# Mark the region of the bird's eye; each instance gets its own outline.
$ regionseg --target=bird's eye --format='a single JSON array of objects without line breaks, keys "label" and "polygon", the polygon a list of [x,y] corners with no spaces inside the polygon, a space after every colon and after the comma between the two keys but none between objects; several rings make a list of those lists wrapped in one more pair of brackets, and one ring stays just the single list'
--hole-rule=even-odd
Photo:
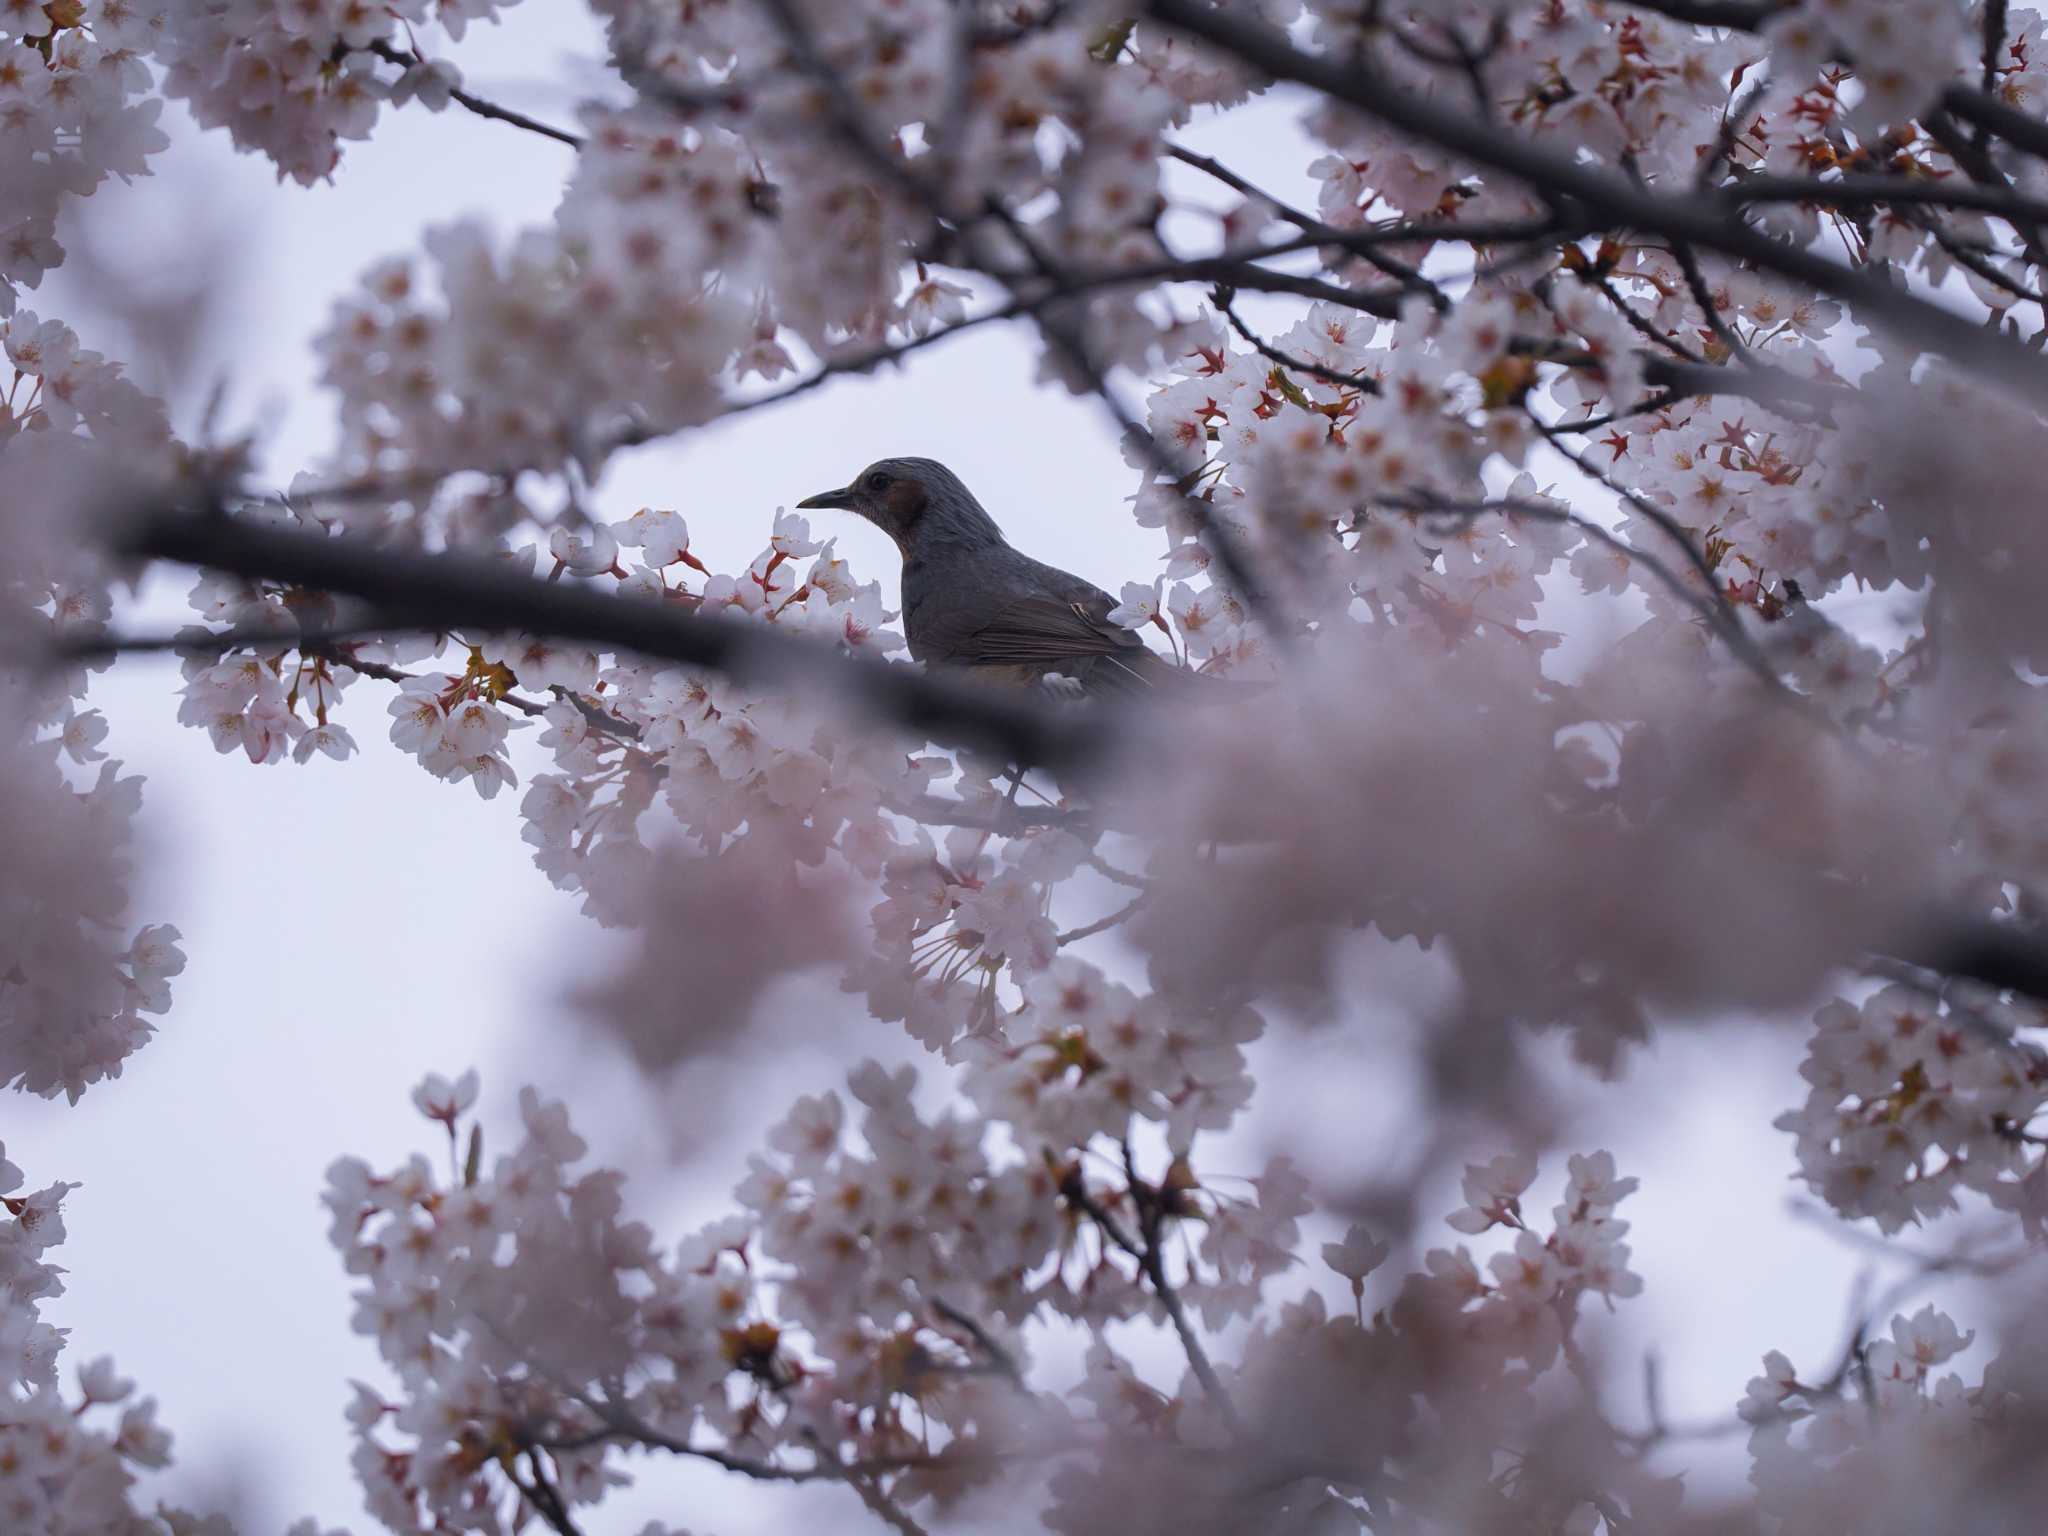
[{"label": "bird's eye", "polygon": [[878,493],[886,489],[891,483],[891,478],[886,472],[876,471],[868,475],[866,481],[867,490]]}]

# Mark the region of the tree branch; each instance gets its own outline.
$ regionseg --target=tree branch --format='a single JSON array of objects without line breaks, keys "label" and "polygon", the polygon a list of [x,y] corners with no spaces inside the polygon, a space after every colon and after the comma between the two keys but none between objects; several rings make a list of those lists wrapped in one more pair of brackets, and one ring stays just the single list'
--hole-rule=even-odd
[{"label": "tree branch", "polygon": [[[1888,328],[1909,342],[1995,376],[2038,404],[2048,403],[2048,364],[2019,340],[1987,330],[1951,310],[1886,284],[1883,280],[1766,236],[1704,199],[1657,192],[1406,91],[1364,67],[1296,49],[1279,30],[1187,0],[1150,0],[1149,15],[1170,27],[1199,39],[1274,77],[1312,87],[1377,121],[1527,184],[1546,198],[1573,202],[1598,221],[1716,250],[1804,284],[1858,308],[1865,322]],[[2048,125],[2036,125],[2044,142],[2048,142]]]},{"label": "tree branch", "polygon": [[1022,1373],[1013,1355],[974,1317],[940,1297],[933,1296],[929,1305],[942,1319],[966,1331],[988,1358],[995,1370],[1020,1390],[1026,1390],[1026,1385]]},{"label": "tree branch", "polygon": [[1802,177],[1749,175],[1716,190],[1714,195],[1722,202],[1737,205],[1768,203],[1814,203],[1839,210],[1914,205],[1991,213],[2014,223],[2048,221],[2048,203],[2013,191],[1922,177],[1854,175],[1822,180]]},{"label": "tree branch", "polygon": [[1088,1189],[1077,1163],[1058,1186],[1061,1197],[1088,1216],[1110,1242],[1136,1260],[1174,1327],[1198,1380],[1234,1434],[1242,1434],[1242,1426],[1228,1393],[1216,1373],[1164,1269],[1158,1238],[1163,1211],[1153,1191],[1150,1209],[1142,1192],[1150,1189],[1137,1178],[1132,1152],[1127,1142],[1123,1146],[1130,1195],[1139,1208],[1140,1236],[1134,1239],[1115,1216]]},{"label": "tree branch", "polygon": [[537,1448],[528,1447],[527,1454],[532,1476],[530,1481],[522,1480],[509,1459],[503,1466],[505,1473],[526,1502],[557,1536],[582,1536],[559,1493],[547,1479]]},{"label": "tree branch", "polygon": [[1942,94],[1940,107],[1952,116],[2001,139],[2037,158],[2048,158],[2048,123],[2011,107],[1988,92],[1960,85],[1951,85]]},{"label": "tree branch", "polygon": [[[1214,158],[1171,143],[1164,145],[1165,154],[1249,198],[1268,203],[1281,218],[1308,234],[1339,246],[1345,243],[1344,233],[1253,184]],[[1438,285],[1424,277],[1418,269],[1368,246],[1353,251],[1369,264],[1399,281],[1404,289],[1425,293],[1440,309],[1448,303]]]},{"label": "tree branch", "polygon": [[[585,141],[580,135],[545,123],[514,110],[503,107],[458,87],[450,90],[450,98],[475,115],[508,124],[539,135],[578,150],[582,148]],[[425,67],[427,63],[416,51],[398,48],[387,40],[378,39],[371,42],[369,49],[378,56],[403,68]]]},{"label": "tree branch", "polygon": [[1197,1380],[1233,1435],[1242,1437],[1244,1427],[1232,1400],[1212,1364],[1165,1269],[1161,1237],[1166,1208],[1158,1190],[1139,1179],[1130,1141],[1122,1142],[1122,1154],[1131,1195],[1138,1208],[1143,1247],[1139,1262],[1176,1331]]},{"label": "tree branch", "polygon": [[1063,932],[1057,936],[1056,943],[1062,947],[1108,930],[1125,922],[1139,911],[1149,896],[1149,891],[1141,891],[1122,908],[1092,923]]},{"label": "tree branch", "polygon": [[1753,32],[1778,11],[1792,8],[1800,0],[1627,0],[1632,8],[1664,15],[1671,19],[1696,25]]},{"label": "tree branch", "polygon": [[1211,292],[1211,301],[1222,314],[1237,335],[1268,361],[1342,388],[1353,389],[1369,394],[1380,394],[1380,381],[1366,376],[1349,374],[1294,355],[1276,347],[1252,330],[1235,310],[1233,291],[1227,285],[1220,285]]},{"label": "tree branch", "polygon": [[1531,414],[1530,421],[1551,447],[1587,477],[1619,497],[1631,509],[1652,523],[1678,548],[1703,585],[1711,609],[1705,615],[1739,660],[1773,692],[1784,693],[1784,686],[1777,673],[1732,612],[1719,599],[1720,582],[1689,530],[1666,510],[1604,473],[1582,453],[1559,440],[1567,429],[1553,428]]},{"label": "tree branch", "polygon": [[267,527],[213,512],[156,508],[134,521],[124,540],[124,553],[341,593],[409,614],[435,613],[440,627],[515,632],[561,638],[717,671],[749,684],[809,689],[858,706],[871,719],[1020,764],[1074,769],[1100,759],[1115,737],[1109,721],[1097,713],[1083,719],[874,658],[847,654],[755,624],[677,611],[673,605],[604,594],[511,571],[501,563],[451,554],[395,554],[358,537],[321,535]]}]

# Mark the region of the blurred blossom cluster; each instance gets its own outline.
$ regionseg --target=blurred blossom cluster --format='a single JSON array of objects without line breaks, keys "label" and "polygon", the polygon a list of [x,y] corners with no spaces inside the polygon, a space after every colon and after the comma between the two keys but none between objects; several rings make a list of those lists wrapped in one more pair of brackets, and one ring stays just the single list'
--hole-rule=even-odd
[{"label": "blurred blossom cluster", "polygon": [[[138,781],[109,759],[86,689],[119,614],[121,506],[200,507],[214,533],[366,541],[394,565],[447,548],[639,612],[842,663],[907,667],[887,588],[850,568],[828,527],[762,504],[760,553],[728,572],[692,551],[697,506],[609,506],[602,476],[613,455],[1001,319],[1039,327],[1043,378],[1123,415],[1130,515],[1159,545],[1110,611],[1191,674],[1171,708],[1019,705],[1099,728],[1110,766],[1072,772],[949,748],[824,687],[774,686],[549,633],[377,613],[312,585],[208,569],[191,585],[178,716],[228,756],[335,771],[381,735],[435,779],[505,800],[542,875],[627,940],[573,985],[591,1029],[657,1079],[735,1058],[763,1015],[824,1037],[851,1016],[885,1042],[834,1090],[801,1094],[750,1152],[727,1214],[679,1238],[630,1216],[623,1172],[594,1165],[564,1103],[524,1087],[509,1152],[473,1071],[423,1080],[413,1101],[447,1143],[385,1172],[343,1156],[323,1198],[381,1372],[348,1410],[370,1520],[393,1532],[564,1532],[655,1451],[841,1493],[898,1531],[1032,1519],[1057,1532],[1679,1530],[2027,1529],[2048,1361],[2033,1313],[1874,1309],[1833,1364],[1789,1338],[1720,1426],[1749,1425],[1750,1490],[1723,1506],[1685,1494],[1681,1436],[1605,1392],[1610,1311],[1674,1277],[1636,1269],[1619,1207],[1666,1199],[1549,1119],[1531,1031],[1558,1030],[1594,1076],[1620,1080],[1654,1030],[1764,1018],[1804,1032],[1806,1097],[1777,1120],[1785,1166],[1868,1241],[1981,1221],[1995,1246],[1891,1250],[1915,1272],[2023,1282],[2048,1225],[2048,1071],[2039,1006],[1999,978],[1945,973],[1929,934],[1976,932],[2040,954],[2048,764],[2040,568],[2043,19],[1995,0],[1804,0],[1747,9],[1567,0],[1120,6],[1103,0],[594,0],[614,87],[546,150],[578,145],[552,220],[502,234],[461,211],[339,294],[312,350],[339,417],[333,451],[273,497],[248,493],[240,448],[173,440],[163,407],[23,296],[59,261],[63,203],[147,170],[166,98],[308,185],[396,109],[453,106],[534,127],[459,88],[450,52],[496,0],[0,0],[0,1080],[74,1100],[146,1041],[184,963],[177,929],[128,911]],[[41,1321],[65,1184],[25,1198],[0,1160],[0,1523],[10,1530],[213,1536],[225,1526],[130,1499],[169,1441],[104,1360],[60,1388],[61,1333]],[[1245,1148],[1290,1116],[1269,1065],[1312,1024],[1408,1054],[1430,1129],[1392,1170]],[[1186,147],[1184,131],[1334,59],[1378,97],[1300,89],[1305,207]]]},{"label": "blurred blossom cluster", "polygon": [[1759,1511],[1778,1531],[1800,1533],[1850,1529],[1900,1531],[1940,1527],[1962,1502],[1987,1529],[2023,1529],[2042,1490],[2038,1471],[2018,1449],[2042,1424],[2042,1339],[2038,1323],[2019,1323],[2002,1353],[1984,1365],[1977,1385],[1947,1365],[1970,1346],[1975,1336],[1930,1305],[1898,1316],[1849,1363],[1850,1391],[1802,1380],[1790,1358],[1775,1350],[1764,1358],[1762,1375],[1751,1380],[1739,1412],[1747,1423]]},{"label": "blurred blossom cluster", "polygon": [[62,1202],[74,1185],[59,1182],[28,1195],[19,1195],[25,1174],[0,1151],[0,1384],[0,1515],[11,1530],[49,1532],[54,1536],[149,1528],[128,1495],[138,1469],[162,1468],[170,1459],[171,1436],[156,1423],[154,1399],[132,1400],[136,1383],[119,1376],[111,1359],[103,1356],[78,1368],[75,1393],[66,1393],[57,1364],[65,1332],[41,1320],[41,1303],[63,1293],[62,1269],[44,1257],[65,1238]]},{"label": "blurred blossom cluster", "polygon": [[24,309],[0,319],[0,345],[13,386],[0,405],[0,504],[7,521],[8,557],[0,566],[0,805],[5,807],[6,878],[0,882],[0,1081],[41,1095],[77,1097],[88,1084],[119,1074],[123,1060],[154,1032],[149,1019],[170,1006],[169,979],[184,967],[175,926],[136,926],[128,910],[129,840],[143,785],[102,748],[109,722],[85,701],[95,663],[50,667],[31,658],[46,645],[100,634],[113,609],[112,572],[68,521],[79,506],[171,460],[162,407],[123,378],[118,365],[88,350],[67,326]]},{"label": "blurred blossom cluster", "polygon": [[[1325,1314],[1319,1293],[1176,1418],[1100,1335],[1155,1305],[1144,1283],[1162,1225],[1201,1226],[1200,1246],[1174,1262],[1182,1296],[1212,1329],[1259,1313],[1263,1283],[1291,1264],[1308,1204],[1300,1172],[1277,1161],[1240,1193],[1204,1188],[1183,1156],[1156,1182],[1095,1180],[1073,1156],[1091,1133],[1051,1138],[1027,1156],[991,1154],[1004,1120],[915,1108],[916,1073],[868,1061],[847,1079],[858,1121],[837,1092],[800,1099],[734,1193],[740,1211],[662,1249],[644,1224],[627,1219],[619,1174],[572,1170],[588,1150],[561,1106],[521,1092],[522,1139],[485,1172],[481,1122],[462,1132],[479,1084],[430,1076],[414,1102],[448,1131],[449,1180],[423,1155],[384,1175],[349,1157],[330,1170],[331,1236],[359,1283],[356,1317],[403,1385],[397,1402],[360,1383],[350,1417],[373,1513],[394,1530],[425,1530],[493,1503],[492,1457],[509,1446],[547,1450],[565,1504],[595,1502],[626,1479],[606,1458],[604,1440],[731,1446],[762,1466],[788,1450],[825,1465],[892,1465],[949,1501],[1017,1475],[1005,1467],[1020,1445],[1056,1472],[1050,1527],[1090,1531],[1134,1492],[1122,1479],[1132,1459],[1172,1464],[1155,1523],[1228,1478],[1306,1476],[1289,1464],[1356,1456],[1360,1413],[1385,1420],[1388,1370],[1442,1404],[1521,1390],[1555,1362],[1583,1297],[1626,1298],[1641,1290],[1613,1208],[1635,1188],[1606,1153],[1576,1157],[1548,1233],[1529,1226],[1518,1201],[1538,1172],[1532,1159],[1509,1155],[1466,1171],[1467,1208],[1450,1219],[1461,1233],[1507,1228],[1513,1242],[1480,1265],[1466,1246],[1435,1251],[1373,1323]],[[1320,1447],[1274,1432],[1246,1438],[1224,1405],[1233,1391],[1262,1399],[1280,1390],[1274,1357],[1321,1348],[1332,1362],[1378,1360],[1381,1380],[1353,1405],[1322,1401]],[[1072,1404],[1027,1386],[1026,1326],[1055,1316],[1084,1324],[1098,1337]],[[1328,1261],[1356,1285],[1387,1252],[1356,1233]],[[1435,1493],[1455,1509],[1466,1494],[1454,1477]],[[1329,1378],[1319,1389],[1360,1393],[1366,1381]],[[1373,1421],[1366,1443],[1396,1426]]]}]

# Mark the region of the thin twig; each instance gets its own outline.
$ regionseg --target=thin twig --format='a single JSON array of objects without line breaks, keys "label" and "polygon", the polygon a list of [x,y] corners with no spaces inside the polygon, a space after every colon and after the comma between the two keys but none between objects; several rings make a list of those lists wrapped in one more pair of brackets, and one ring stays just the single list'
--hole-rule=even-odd
[{"label": "thin twig", "polygon": [[1271,344],[1250,328],[1237,312],[1231,290],[1220,285],[1211,293],[1211,302],[1225,318],[1235,333],[1262,356],[1279,366],[1303,373],[1327,383],[1369,394],[1379,394],[1381,387],[1379,380],[1365,376],[1349,374],[1291,354]]},{"label": "thin twig", "polygon": [[1704,585],[1707,594],[1714,599],[1709,620],[1737,658],[1774,693],[1785,692],[1781,678],[1733,613],[1717,597],[1721,584],[1689,530],[1670,513],[1594,465],[1586,455],[1562,441],[1566,431],[1549,426],[1531,413],[1530,419],[1545,440],[1583,474],[1620,498],[1628,507],[1652,523],[1678,548]]},{"label": "thin twig", "polygon": [[1426,294],[1439,310],[1448,306],[1448,300],[1439,286],[1422,275],[1419,269],[1370,246],[1349,247],[1344,233],[1254,184],[1218,160],[1170,142],[1162,147],[1167,156],[1193,168],[1248,198],[1264,201],[1280,218],[1329,245],[1345,246],[1369,264],[1400,282],[1404,288]]},{"label": "thin twig", "polygon": [[1712,292],[1696,253],[1689,244],[1679,241],[1672,244],[1671,250],[1706,325],[1732,357],[1751,367],[1759,366],[1750,349],[1719,314]]},{"label": "thin twig", "polygon": [[583,1536],[559,1494],[547,1480],[536,1449],[530,1447],[527,1453],[532,1473],[531,1482],[521,1479],[509,1461],[504,1468],[507,1476],[527,1504],[557,1536]]},{"label": "thin twig", "polygon": [[1011,1352],[998,1341],[980,1321],[940,1297],[933,1296],[930,1302],[932,1308],[941,1318],[966,1331],[1000,1374],[1022,1391],[1026,1385],[1021,1370]]},{"label": "thin twig", "polygon": [[[451,99],[475,115],[508,124],[542,136],[580,151],[585,142],[582,136],[545,123],[512,109],[500,106],[459,87],[450,90]],[[427,62],[415,51],[398,47],[383,39],[371,41],[370,50],[380,57],[404,68],[425,67]]]},{"label": "thin twig", "polygon": [[1158,1191],[1138,1178],[1133,1150],[1128,1139],[1122,1143],[1122,1154],[1131,1195],[1138,1208],[1143,1247],[1139,1255],[1141,1267],[1174,1328],[1195,1376],[1233,1436],[1242,1437],[1243,1425],[1231,1397],[1214,1368],[1166,1271],[1161,1238],[1166,1209]]},{"label": "thin twig", "polygon": [[1061,933],[1057,936],[1056,944],[1061,947],[1102,933],[1127,921],[1141,909],[1150,892],[1141,892],[1123,907],[1099,920]]},{"label": "thin twig", "polygon": [[[1725,615],[1711,586],[1703,593],[1653,552],[1629,543],[1592,518],[1557,505],[1533,499],[1506,497],[1460,501],[1423,490],[1412,490],[1384,498],[1382,504],[1399,511],[1434,517],[1449,517],[1467,521],[1482,516],[1520,516],[1572,525],[1631,562],[1642,566],[1681,602],[1693,610],[1711,626],[1718,629]],[[1775,684],[1775,673],[1766,672],[1766,679]]]}]

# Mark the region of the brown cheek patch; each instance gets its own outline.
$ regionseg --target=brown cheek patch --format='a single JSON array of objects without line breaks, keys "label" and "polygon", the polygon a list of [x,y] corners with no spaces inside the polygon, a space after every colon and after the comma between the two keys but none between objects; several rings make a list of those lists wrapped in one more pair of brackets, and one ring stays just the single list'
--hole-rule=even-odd
[{"label": "brown cheek patch", "polygon": [[927,505],[928,496],[925,486],[913,480],[896,480],[886,491],[882,499],[896,526],[901,529],[907,529],[915,524]]}]

